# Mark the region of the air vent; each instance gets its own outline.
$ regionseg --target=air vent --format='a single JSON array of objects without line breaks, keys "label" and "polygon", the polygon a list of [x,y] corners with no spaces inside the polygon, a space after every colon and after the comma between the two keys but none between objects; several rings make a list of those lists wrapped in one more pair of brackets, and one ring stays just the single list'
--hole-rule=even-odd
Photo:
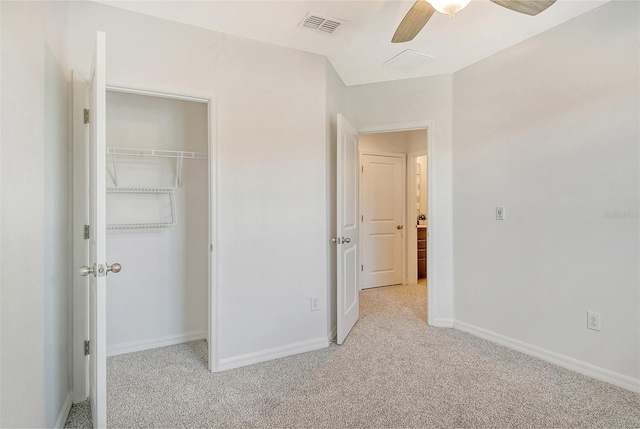
[{"label": "air vent", "polygon": [[331,34],[342,25],[345,21],[333,18],[322,16],[318,14],[313,13],[309,13],[300,23],[298,26],[304,28],[315,31],[324,33]]},{"label": "air vent", "polygon": [[433,57],[410,49],[402,52],[384,63],[383,66],[407,73],[415,70],[423,66],[435,58]]}]

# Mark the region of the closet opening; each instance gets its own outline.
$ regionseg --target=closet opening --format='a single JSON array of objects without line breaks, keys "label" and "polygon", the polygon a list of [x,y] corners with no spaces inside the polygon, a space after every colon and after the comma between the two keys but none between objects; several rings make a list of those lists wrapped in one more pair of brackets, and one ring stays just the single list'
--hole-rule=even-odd
[{"label": "closet opening", "polygon": [[212,288],[212,207],[210,123],[210,100],[143,92],[111,87],[107,90],[106,139],[107,144],[106,189],[107,254],[110,261],[119,261],[123,270],[116,276],[110,276],[107,291],[106,325],[108,357],[179,344],[199,359],[191,361],[213,370],[216,364],[212,354],[210,312]]}]

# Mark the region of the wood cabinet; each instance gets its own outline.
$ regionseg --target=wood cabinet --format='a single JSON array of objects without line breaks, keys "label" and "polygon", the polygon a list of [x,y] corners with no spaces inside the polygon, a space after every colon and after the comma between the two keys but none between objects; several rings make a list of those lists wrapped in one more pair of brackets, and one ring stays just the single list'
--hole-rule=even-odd
[{"label": "wood cabinet", "polygon": [[426,247],[427,232],[427,228],[418,227],[417,230],[417,265],[418,277],[419,279],[427,277],[426,257],[427,245]]}]

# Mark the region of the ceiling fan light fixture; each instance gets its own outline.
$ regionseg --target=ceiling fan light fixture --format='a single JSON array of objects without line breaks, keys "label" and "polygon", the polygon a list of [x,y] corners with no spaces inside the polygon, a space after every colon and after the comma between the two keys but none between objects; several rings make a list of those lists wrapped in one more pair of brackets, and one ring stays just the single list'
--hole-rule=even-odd
[{"label": "ceiling fan light fixture", "polygon": [[471,0],[427,0],[438,12],[449,15],[451,17],[464,8],[469,4]]}]

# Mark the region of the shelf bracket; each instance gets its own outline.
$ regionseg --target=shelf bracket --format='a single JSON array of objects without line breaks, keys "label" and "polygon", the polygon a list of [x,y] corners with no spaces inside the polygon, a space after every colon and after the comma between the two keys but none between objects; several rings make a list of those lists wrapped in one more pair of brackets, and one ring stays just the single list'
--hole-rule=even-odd
[{"label": "shelf bracket", "polygon": [[182,186],[183,164],[183,155],[184,154],[180,153],[179,154],[176,158],[176,167],[174,179],[174,187],[180,187]]},{"label": "shelf bracket", "polygon": [[117,173],[117,169],[116,154],[114,153],[112,153],[112,167],[113,171],[112,173],[112,177],[114,184],[115,188],[116,187],[118,186]]}]

